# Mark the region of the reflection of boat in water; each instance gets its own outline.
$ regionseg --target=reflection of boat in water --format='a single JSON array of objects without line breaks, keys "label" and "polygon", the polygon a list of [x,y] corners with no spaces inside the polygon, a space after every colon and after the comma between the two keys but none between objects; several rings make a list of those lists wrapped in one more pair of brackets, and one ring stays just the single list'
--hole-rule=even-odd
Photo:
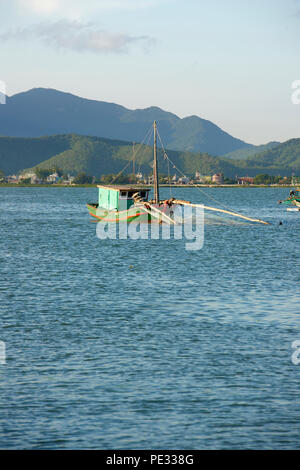
[{"label": "reflection of boat in water", "polygon": [[[158,168],[157,155],[157,130],[156,121],[154,121],[154,148],[153,171],[153,178],[154,198],[149,201],[149,193],[150,189],[145,189],[138,186],[121,186],[116,185],[98,186],[98,203],[88,203],[87,206],[90,214],[99,221],[110,222],[130,222],[135,220],[139,222],[151,222],[173,224],[182,223],[184,220],[178,220],[176,214],[180,213],[183,207],[188,206],[190,209],[197,208],[210,212],[219,213],[240,218],[252,222],[267,224],[267,222],[242,215],[227,209],[221,209],[201,204],[194,204],[189,201],[178,199],[172,197],[167,200],[161,200],[159,196]],[[168,159],[173,165],[176,168],[165,152],[164,153],[164,158]]]},{"label": "reflection of boat in water", "polygon": [[299,189],[295,190],[297,189],[293,190],[291,190],[290,193],[289,198],[283,201],[279,201],[280,204],[285,204],[289,206],[287,209],[289,211],[293,211],[297,212],[300,211],[300,191]]}]

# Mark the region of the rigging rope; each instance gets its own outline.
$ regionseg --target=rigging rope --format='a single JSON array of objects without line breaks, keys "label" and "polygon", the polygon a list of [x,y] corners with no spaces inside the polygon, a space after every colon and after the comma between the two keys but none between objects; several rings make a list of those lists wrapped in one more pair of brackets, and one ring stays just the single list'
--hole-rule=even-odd
[{"label": "rigging rope", "polygon": [[143,148],[145,152],[145,150],[147,143],[143,143],[146,141],[148,142],[150,141],[152,129],[153,128],[152,125],[146,134],[142,142],[138,144],[137,149],[136,151],[134,146],[134,151],[132,156],[131,158],[126,165],[112,180],[110,184],[113,184],[121,175],[128,167],[135,158],[141,148]]},{"label": "rigging rope", "polygon": [[171,199],[173,195],[172,194],[171,178],[170,175],[170,162],[168,158],[168,156],[164,150],[164,160],[167,160],[168,176],[168,182],[170,190],[170,197]]}]

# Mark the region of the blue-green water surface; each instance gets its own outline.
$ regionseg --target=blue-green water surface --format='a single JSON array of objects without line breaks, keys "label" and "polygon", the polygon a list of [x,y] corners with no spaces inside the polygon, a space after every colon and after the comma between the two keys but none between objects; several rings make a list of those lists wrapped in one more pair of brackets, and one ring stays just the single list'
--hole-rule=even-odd
[{"label": "blue-green water surface", "polygon": [[[300,366],[292,362],[292,342],[300,340],[299,245],[300,213],[290,213],[276,202],[286,197],[288,189],[206,188],[204,192],[236,210],[270,221],[272,226],[218,223],[205,226],[205,245],[201,251],[186,251],[184,240],[101,240],[96,237],[96,223],[91,220],[84,203],[97,199],[97,190],[81,188],[0,188],[0,340],[6,344],[6,364],[0,364],[0,448],[11,449],[245,449],[290,449],[300,447]],[[172,189],[177,197],[215,205],[196,189]],[[163,196],[169,197],[169,189],[163,189]]]}]

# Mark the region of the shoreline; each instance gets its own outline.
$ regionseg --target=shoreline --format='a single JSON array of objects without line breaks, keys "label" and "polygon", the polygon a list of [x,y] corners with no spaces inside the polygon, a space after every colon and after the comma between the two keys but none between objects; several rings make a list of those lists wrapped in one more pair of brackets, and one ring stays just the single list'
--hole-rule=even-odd
[{"label": "shoreline", "polygon": [[[161,184],[160,187],[163,188],[226,188],[261,188],[288,188],[300,185],[291,185],[293,184],[285,185],[274,184],[272,185],[241,185],[235,184],[229,185],[213,185],[209,184],[189,185],[173,185]],[[52,184],[26,184],[4,183],[0,183],[0,188],[63,188],[97,188],[99,184],[78,184],[74,185]],[[151,187],[151,185],[131,185],[140,188],[147,188]]]}]

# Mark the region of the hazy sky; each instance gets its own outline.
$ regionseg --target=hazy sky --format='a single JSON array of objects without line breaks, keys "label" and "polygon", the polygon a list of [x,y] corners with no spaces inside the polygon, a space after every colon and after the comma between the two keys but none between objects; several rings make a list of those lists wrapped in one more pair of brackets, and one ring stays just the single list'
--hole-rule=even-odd
[{"label": "hazy sky", "polygon": [[0,80],[5,81],[8,95],[36,87],[48,87],[70,92],[83,97],[118,103],[131,109],[157,106],[183,117],[194,114],[212,121],[234,136],[255,144],[265,143],[271,140],[283,141],[300,135],[300,105],[291,104],[292,83],[300,78],[300,0],[50,0],[0,0],[0,67]]}]

